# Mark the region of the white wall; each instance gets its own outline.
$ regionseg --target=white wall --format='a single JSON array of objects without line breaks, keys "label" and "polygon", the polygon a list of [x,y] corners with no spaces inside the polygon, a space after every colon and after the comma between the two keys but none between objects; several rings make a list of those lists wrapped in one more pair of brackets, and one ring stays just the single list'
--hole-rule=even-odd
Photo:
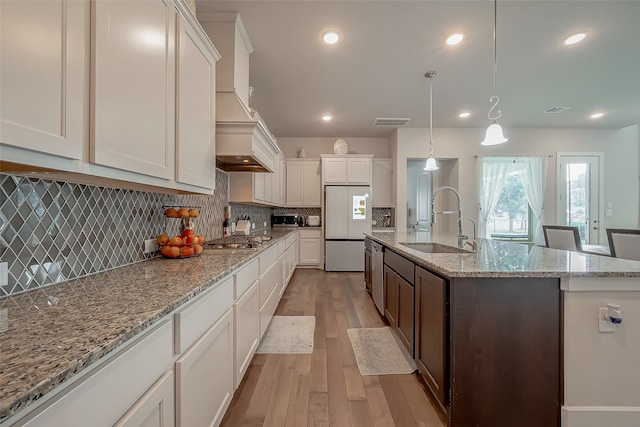
[{"label": "white wall", "polygon": [[[553,155],[550,159],[545,202],[545,222],[553,224],[556,220],[556,152],[602,152],[604,156],[604,204],[613,203],[613,217],[603,217],[603,227],[612,226],[635,228],[640,226],[640,124],[618,130],[551,129],[505,129],[505,135],[510,139],[506,144],[487,147],[480,145],[485,129],[434,129],[434,153],[437,158],[458,158],[457,166],[459,183],[458,189],[461,195],[463,215],[477,219],[478,207],[477,156],[505,155],[522,156],[532,156]],[[400,229],[406,228],[406,160],[413,158],[424,158],[427,152],[428,129],[401,129],[396,130],[390,139],[395,158],[395,168],[397,172],[396,191],[398,208],[396,226]]]},{"label": "white wall", "polygon": [[[334,154],[333,145],[338,138],[304,137],[278,137],[277,140],[280,148],[286,158],[294,158],[298,157],[298,153],[301,148],[305,149],[307,158],[319,158],[321,154]],[[374,157],[387,158],[391,157],[388,138],[345,137],[344,139],[349,146],[349,154],[373,154]]]},{"label": "white wall", "polygon": [[[640,425],[640,342],[637,338],[640,325],[640,281],[636,278],[571,278],[563,281],[564,299],[564,405],[562,409],[562,427],[592,427],[605,426],[635,427]],[[614,333],[598,332],[599,307],[606,307],[607,302],[620,305],[623,320]]]}]

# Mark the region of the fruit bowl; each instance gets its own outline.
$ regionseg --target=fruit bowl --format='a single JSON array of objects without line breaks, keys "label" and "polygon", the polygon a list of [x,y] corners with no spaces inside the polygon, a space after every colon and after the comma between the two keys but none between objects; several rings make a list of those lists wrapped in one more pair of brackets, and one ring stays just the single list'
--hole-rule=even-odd
[{"label": "fruit bowl", "polygon": [[200,255],[203,251],[204,236],[200,235],[195,235],[191,229],[190,232],[186,232],[181,235],[175,236],[170,238],[167,234],[161,234],[155,239],[159,246],[159,253],[164,258],[171,258],[175,259],[180,258],[187,258]]},{"label": "fruit bowl", "polygon": [[189,258],[198,256],[202,254],[203,250],[203,246],[199,244],[190,244],[172,245],[168,244],[166,245],[161,245],[159,249],[160,255],[164,258],[176,259],[185,258]]},{"label": "fruit bowl", "polygon": [[196,206],[163,206],[164,216],[170,218],[195,218],[199,216],[200,207]]}]

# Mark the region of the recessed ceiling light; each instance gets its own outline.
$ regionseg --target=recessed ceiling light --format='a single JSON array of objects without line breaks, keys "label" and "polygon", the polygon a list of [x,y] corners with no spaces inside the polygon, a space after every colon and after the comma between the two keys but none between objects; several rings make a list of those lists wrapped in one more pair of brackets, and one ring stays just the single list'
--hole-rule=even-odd
[{"label": "recessed ceiling light", "polygon": [[591,119],[596,119],[600,118],[604,116],[604,113],[595,113],[590,116]]},{"label": "recessed ceiling light", "polygon": [[586,32],[582,32],[572,35],[566,39],[565,38],[564,44],[569,45],[575,44],[583,40],[586,36]]},{"label": "recessed ceiling light", "polygon": [[340,40],[341,36],[339,32],[335,30],[327,30],[322,34],[322,38],[325,43],[331,45],[335,44]]},{"label": "recessed ceiling light", "polygon": [[328,122],[332,120],[332,116],[327,114],[328,115],[323,115],[322,118],[323,121]]},{"label": "recessed ceiling light", "polygon": [[446,43],[449,45],[455,45],[459,43],[463,40],[464,36],[464,34],[460,32],[455,32],[457,33],[450,34],[446,39]]},{"label": "recessed ceiling light", "polygon": [[463,112],[459,114],[459,117],[464,119],[469,117],[470,115],[470,113],[468,112]]}]

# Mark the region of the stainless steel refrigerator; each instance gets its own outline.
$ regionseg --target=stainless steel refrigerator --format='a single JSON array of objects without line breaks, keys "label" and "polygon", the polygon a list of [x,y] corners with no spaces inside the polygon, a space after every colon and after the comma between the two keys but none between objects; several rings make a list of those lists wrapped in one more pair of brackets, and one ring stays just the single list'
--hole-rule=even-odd
[{"label": "stainless steel refrigerator", "polygon": [[325,186],[325,271],[364,271],[364,232],[371,233],[371,218],[372,210],[369,186]]}]

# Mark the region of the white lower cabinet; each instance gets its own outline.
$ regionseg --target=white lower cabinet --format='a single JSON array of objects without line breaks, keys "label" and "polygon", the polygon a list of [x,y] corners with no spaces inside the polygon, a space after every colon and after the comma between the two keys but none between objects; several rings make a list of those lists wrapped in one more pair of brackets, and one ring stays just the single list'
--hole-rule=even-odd
[{"label": "white lower cabinet", "polygon": [[180,357],[176,363],[176,427],[209,426],[218,426],[221,421],[233,395],[233,310],[230,308],[195,344]]},{"label": "white lower cabinet", "polygon": [[299,256],[298,265],[305,266],[319,266],[322,262],[322,231],[319,229],[305,229],[300,230],[299,245]]},{"label": "white lower cabinet", "polygon": [[175,424],[174,399],[174,371],[169,371],[158,380],[154,385],[113,427],[173,427]]},{"label": "white lower cabinet", "polygon": [[263,252],[236,272],[221,279],[212,287],[183,305],[114,353],[104,358],[43,398],[39,407],[26,411],[13,425],[36,427],[67,427],[72,426],[113,427],[196,427],[219,426],[233,396],[251,362],[260,340],[267,328],[296,265],[298,232],[296,232]]},{"label": "white lower cabinet", "polygon": [[127,412],[134,402],[138,401],[170,367],[173,359],[173,337],[172,322],[165,321],[106,360],[102,364],[78,379],[61,392],[62,396],[46,407],[23,425],[31,427],[41,426],[52,427],[87,426],[97,427],[102,426],[111,427]]},{"label": "white lower cabinet", "polygon": [[234,309],[234,389],[238,387],[245,373],[249,366],[260,339],[260,330],[259,313],[260,309],[259,288],[259,259],[255,258],[235,274]]},{"label": "white lower cabinet", "polygon": [[282,257],[278,257],[260,279],[259,293],[260,299],[260,336],[263,336],[268,326],[280,300],[283,277],[282,270],[283,266],[282,261]]}]

